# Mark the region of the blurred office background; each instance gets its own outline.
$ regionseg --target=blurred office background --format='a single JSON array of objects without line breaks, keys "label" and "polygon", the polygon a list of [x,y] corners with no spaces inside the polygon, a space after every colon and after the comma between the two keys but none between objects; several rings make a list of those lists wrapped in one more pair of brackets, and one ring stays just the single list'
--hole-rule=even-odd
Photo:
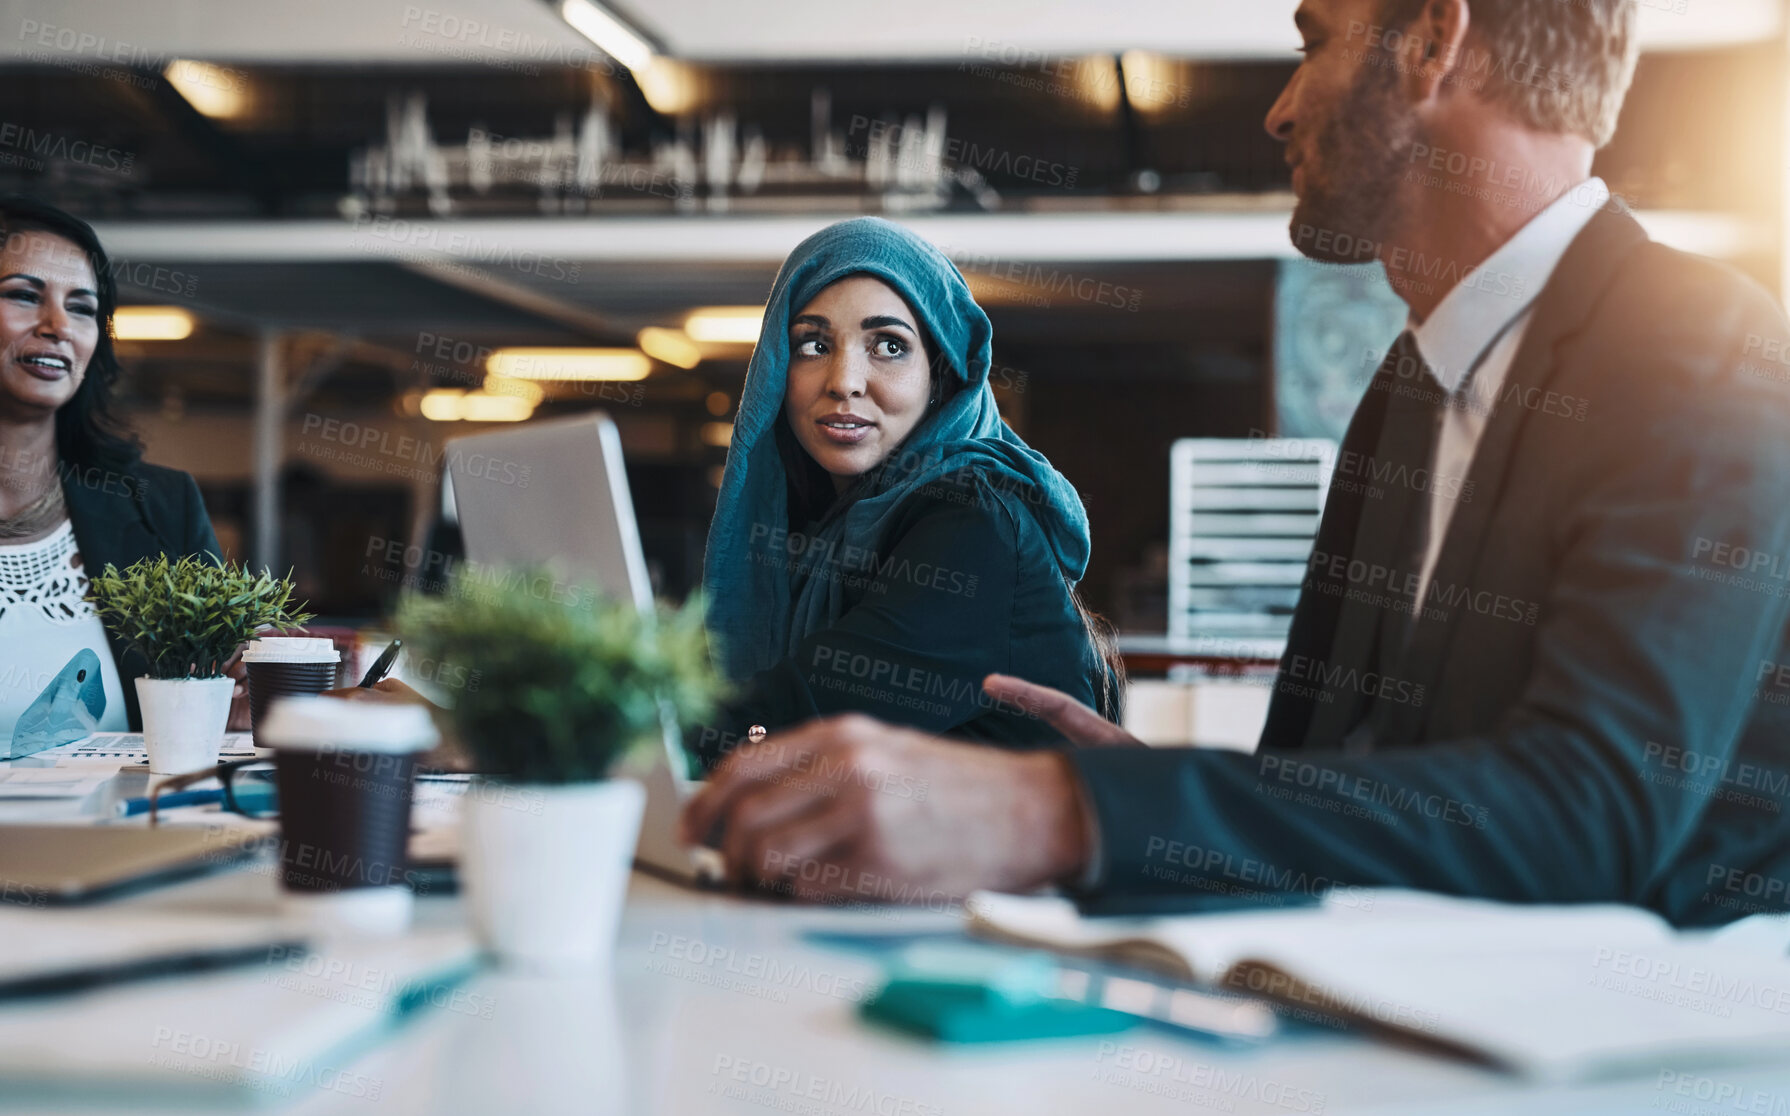
[{"label": "blurred office background", "polygon": [[[280,4],[217,0],[3,0],[0,39],[7,94],[0,115],[0,191],[37,195],[96,222],[121,282],[125,409],[156,461],[196,473],[232,556],[293,568],[320,613],[350,621],[378,617],[402,585],[428,573],[447,439],[490,425],[605,408],[621,427],[646,549],[661,593],[678,598],[693,586],[757,315],[785,252],[821,224],[866,212],[909,222],[961,265],[996,326],[995,390],[1009,422],[1083,492],[1095,533],[1085,597],[1120,626],[1146,675],[1178,661],[1170,632],[1171,535],[1170,446],[1184,438],[1335,437],[1404,314],[1375,268],[1318,267],[1297,261],[1288,241],[1289,175],[1260,121],[1295,65],[1294,0],[915,1],[894,9],[860,0],[319,0]],[[1785,15],[1782,0],[1648,0],[1640,6],[1646,51],[1617,136],[1596,167],[1661,240],[1721,258],[1780,291],[1785,270]]]}]

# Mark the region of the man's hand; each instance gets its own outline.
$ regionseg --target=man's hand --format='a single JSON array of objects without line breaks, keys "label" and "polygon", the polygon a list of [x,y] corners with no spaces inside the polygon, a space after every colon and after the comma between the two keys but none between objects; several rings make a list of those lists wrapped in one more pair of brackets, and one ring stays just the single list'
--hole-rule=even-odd
[{"label": "man's hand", "polygon": [[1019,753],[947,741],[855,714],[809,722],[732,753],[683,811],[683,839],[695,845],[718,833],[732,883],[770,885],[810,900],[851,897],[874,901],[926,902],[963,896],[980,887],[1023,892],[1074,876],[1086,863],[1089,839],[1078,788],[1065,760],[1055,752]]},{"label": "man's hand", "polygon": [[1141,742],[1123,729],[1063,692],[1012,676],[997,673],[989,675],[984,682],[984,691],[999,703],[1018,707],[1029,715],[1039,718],[1059,731],[1070,743],[1083,747],[1108,746],[1140,746]]}]

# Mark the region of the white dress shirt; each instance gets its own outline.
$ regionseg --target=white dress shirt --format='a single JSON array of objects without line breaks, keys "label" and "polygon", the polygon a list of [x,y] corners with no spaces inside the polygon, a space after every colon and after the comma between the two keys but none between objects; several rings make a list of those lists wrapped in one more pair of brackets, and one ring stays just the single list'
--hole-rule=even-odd
[{"label": "white dress shirt", "polygon": [[100,620],[85,597],[88,582],[70,522],[66,520],[46,538],[31,543],[0,545],[0,740],[10,740],[18,719],[78,650],[91,648],[98,654],[106,706],[98,727],[101,731],[124,731],[129,728],[121,680]]},{"label": "white dress shirt", "polygon": [[1612,196],[1602,179],[1594,177],[1574,187],[1542,211],[1447,293],[1425,321],[1409,320],[1418,349],[1444,391],[1450,393],[1430,473],[1428,534],[1418,586],[1418,602],[1425,601],[1456,503],[1472,500],[1472,490],[1465,486],[1479,441],[1506,383],[1512,363],[1533,317],[1533,304],[1570,245]]}]

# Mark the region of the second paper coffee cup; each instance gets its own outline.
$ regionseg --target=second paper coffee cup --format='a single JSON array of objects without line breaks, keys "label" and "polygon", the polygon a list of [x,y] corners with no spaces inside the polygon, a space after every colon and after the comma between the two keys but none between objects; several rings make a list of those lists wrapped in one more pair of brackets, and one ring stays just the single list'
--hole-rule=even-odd
[{"label": "second paper coffee cup", "polygon": [[265,735],[275,754],[281,825],[281,881],[290,905],[329,923],[369,932],[401,932],[409,917],[411,894],[407,885],[407,854],[413,778],[417,755],[433,746],[439,737],[426,710],[420,706],[359,702],[312,696],[278,698],[269,713]]},{"label": "second paper coffee cup", "polygon": [[251,641],[242,656],[247,669],[252,734],[256,747],[267,747],[261,727],[268,708],[277,697],[313,695],[335,687],[340,656],[330,639],[303,637],[270,637]]}]

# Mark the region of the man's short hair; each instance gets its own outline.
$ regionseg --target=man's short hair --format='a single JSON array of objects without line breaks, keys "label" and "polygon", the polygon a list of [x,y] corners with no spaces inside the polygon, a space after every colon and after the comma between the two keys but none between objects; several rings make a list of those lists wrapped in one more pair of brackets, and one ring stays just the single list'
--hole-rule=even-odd
[{"label": "man's short hair", "polygon": [[[1457,65],[1458,80],[1484,98],[1507,109],[1518,121],[1538,130],[1584,136],[1601,149],[1612,138],[1639,53],[1635,0],[1467,0],[1470,15],[1468,39]],[[1427,0],[1381,0],[1381,23],[1388,28],[1404,28],[1419,16]]]}]

